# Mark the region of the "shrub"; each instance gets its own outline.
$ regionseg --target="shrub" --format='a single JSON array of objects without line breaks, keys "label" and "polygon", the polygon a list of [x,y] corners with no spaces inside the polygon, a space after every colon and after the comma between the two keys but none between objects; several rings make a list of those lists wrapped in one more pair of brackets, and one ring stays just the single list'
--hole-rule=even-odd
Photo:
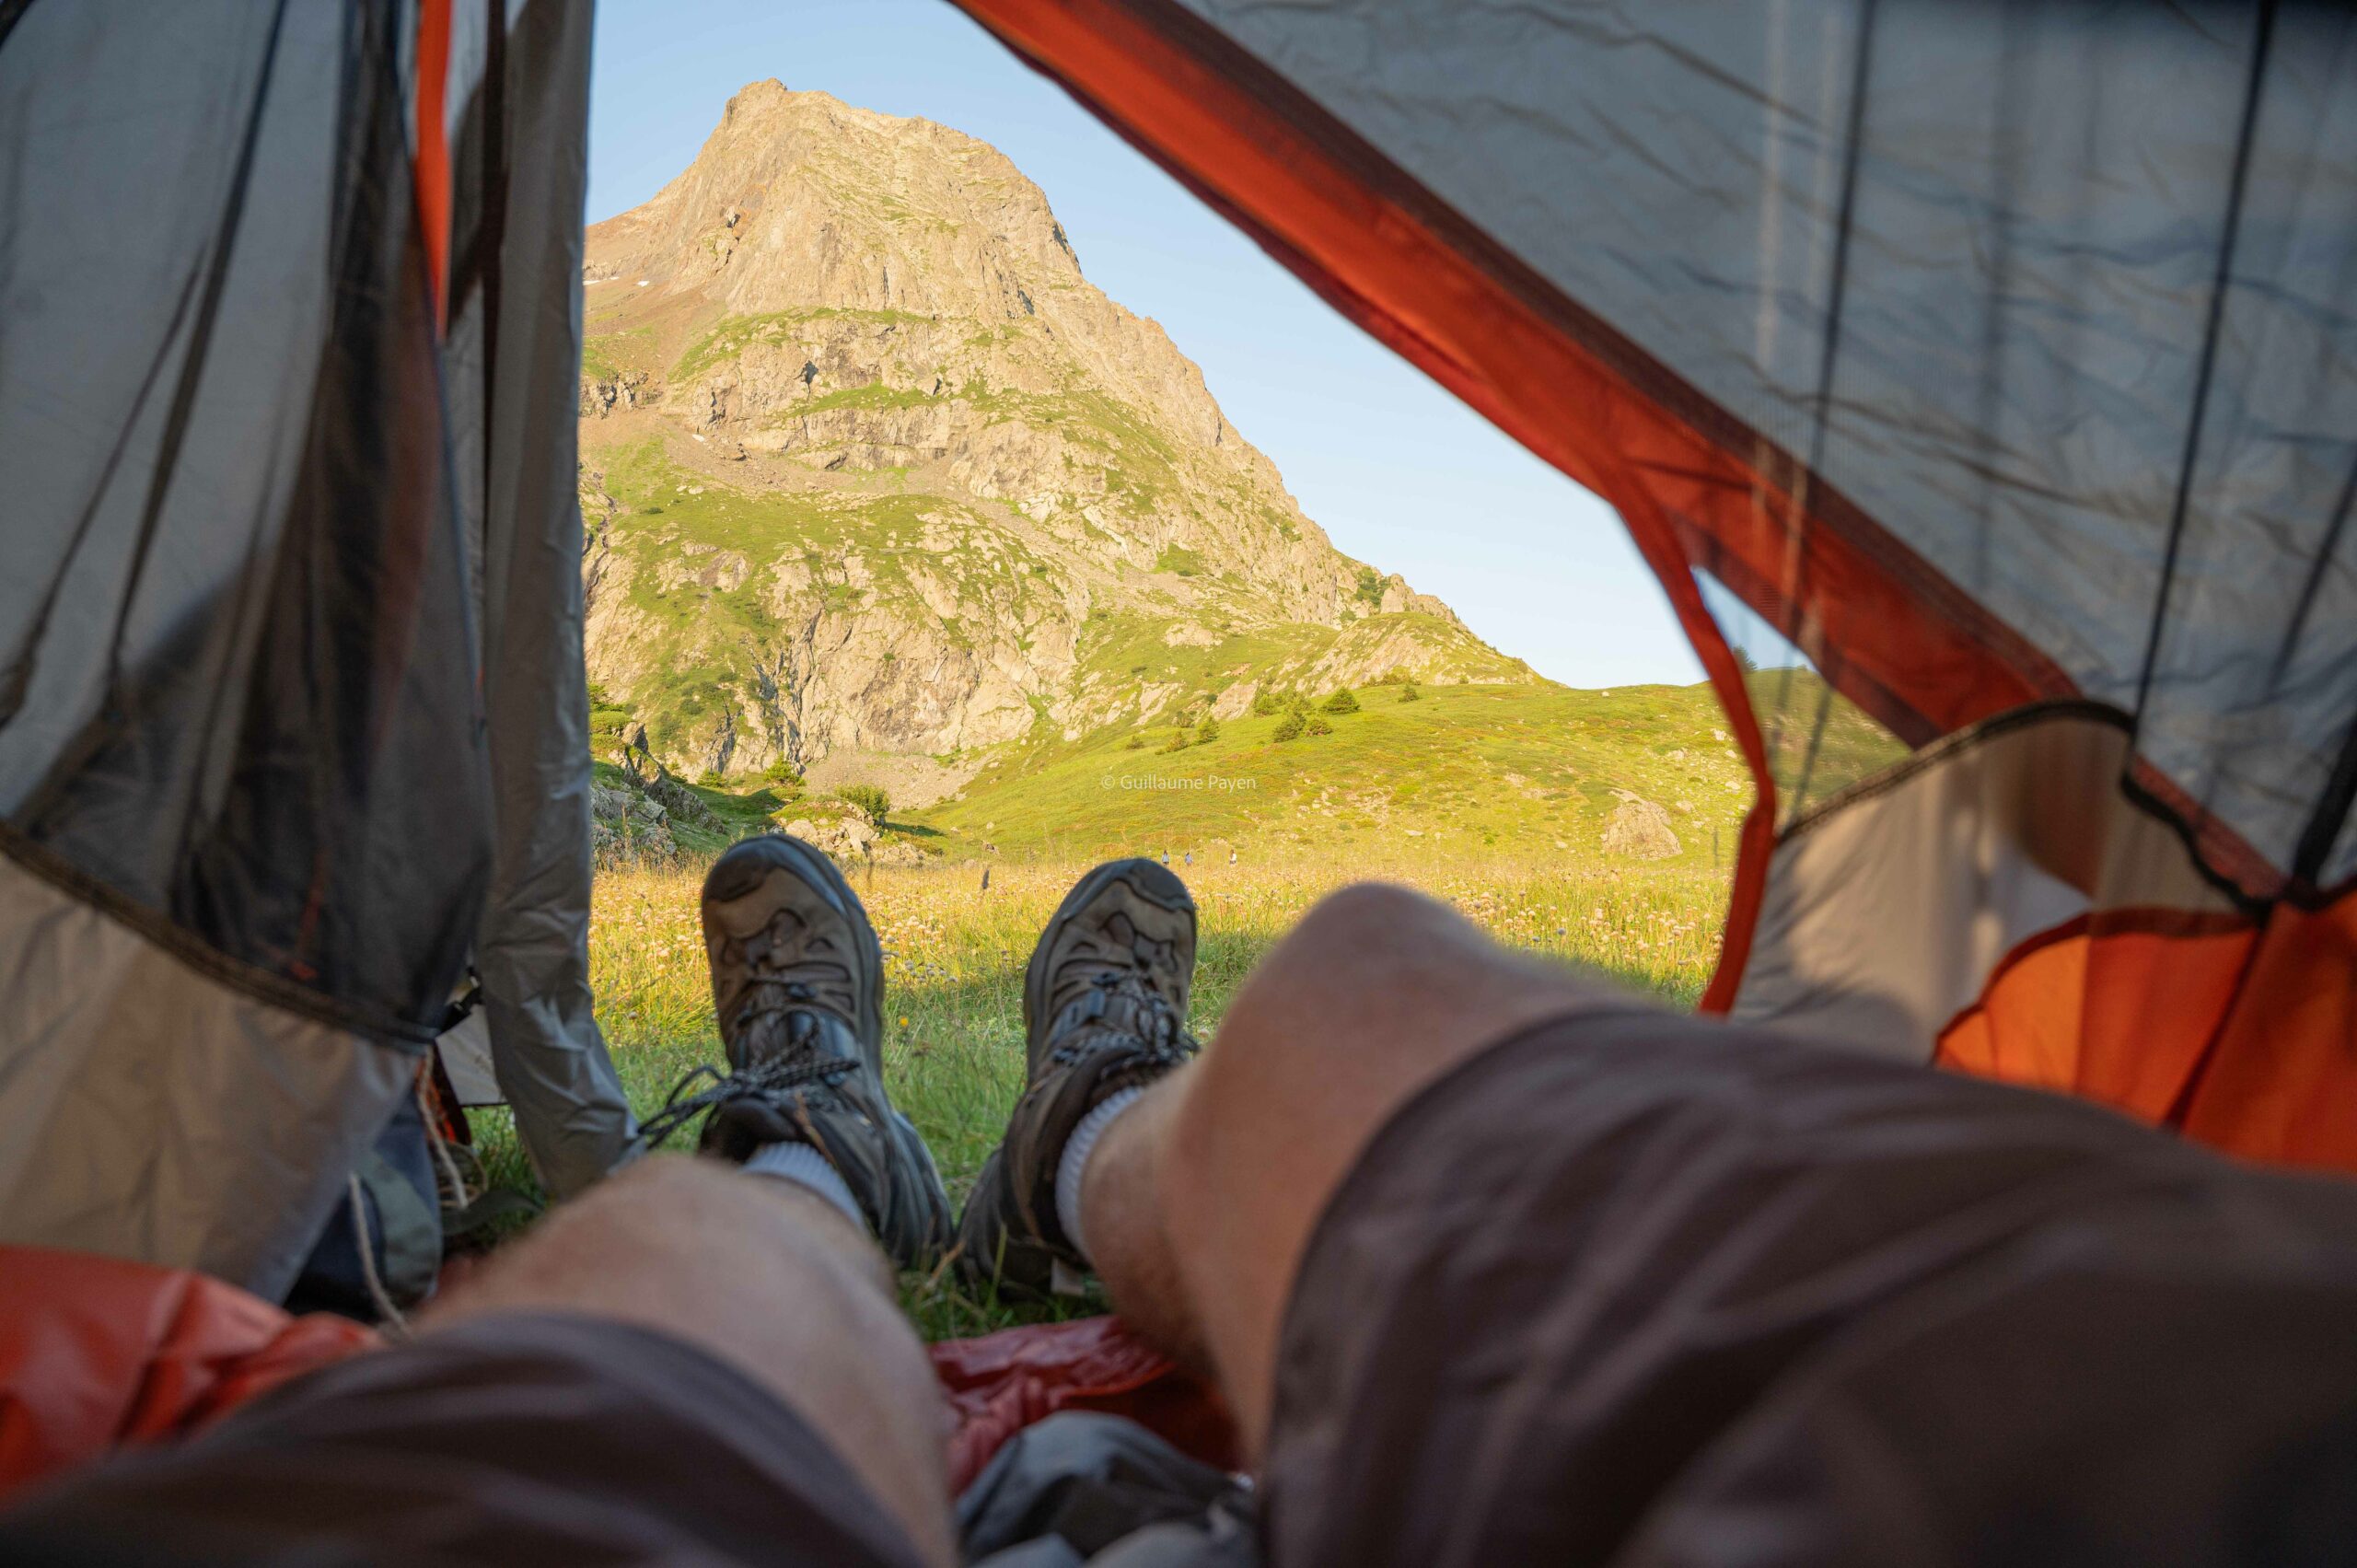
[{"label": "shrub", "polygon": [[1421,700],[1421,692],[1414,682],[1410,681],[1403,684],[1398,701],[1401,703],[1410,703]]},{"label": "shrub", "polygon": [[1215,718],[1207,716],[1199,726],[1194,743],[1200,745],[1208,744],[1220,738],[1220,727]]},{"label": "shrub", "polygon": [[1306,722],[1306,734],[1314,737],[1332,734],[1332,726],[1322,716],[1312,715]]},{"label": "shrub", "polygon": [[882,827],[889,811],[888,796],[883,788],[875,784],[854,784],[842,786],[835,792],[836,797],[860,812],[872,825]]},{"label": "shrub", "polygon": [[761,777],[767,783],[776,785],[800,786],[805,783],[804,774],[783,759],[779,759],[764,770]]},{"label": "shrub", "polygon": [[717,769],[708,768],[697,776],[695,782],[699,786],[708,788],[719,788],[724,786],[726,781],[724,774]]},{"label": "shrub", "polygon": [[1322,706],[1325,713],[1334,714],[1349,714],[1360,712],[1360,703],[1349,689],[1342,689],[1332,695]]},{"label": "shrub", "polygon": [[1263,691],[1256,695],[1251,705],[1251,713],[1258,716],[1272,716],[1280,711],[1280,703],[1272,692]]},{"label": "shrub", "polygon": [[1190,743],[1190,735],[1186,729],[1182,728],[1174,732],[1159,749],[1165,753],[1174,752],[1184,749]]},{"label": "shrub", "polygon": [[1147,745],[1146,737],[1137,734],[1132,734],[1124,744],[1124,749],[1131,750],[1137,750],[1142,749]]},{"label": "shrub", "polygon": [[1297,738],[1304,733],[1305,722],[1303,715],[1295,711],[1281,721],[1272,733],[1272,738],[1279,742],[1287,742]]}]

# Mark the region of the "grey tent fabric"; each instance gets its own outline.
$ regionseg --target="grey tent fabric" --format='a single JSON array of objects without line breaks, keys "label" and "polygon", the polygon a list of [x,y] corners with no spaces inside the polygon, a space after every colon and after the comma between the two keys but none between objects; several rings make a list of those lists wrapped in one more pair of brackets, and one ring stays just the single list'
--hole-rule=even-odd
[{"label": "grey tent fabric", "polygon": [[2168,823],[2127,803],[2108,784],[2119,776],[2130,737],[2116,713],[2082,702],[2026,707],[1933,744],[1876,778],[1873,786],[1793,826],[1779,842],[1732,1017],[1742,1022],[1788,1027],[1799,1038],[1887,1059],[1930,1063],[1942,1030],[1972,1005],[2009,955],[2042,935],[2134,911],[2170,910],[2182,929],[2219,928],[2235,913],[2231,900],[2203,878]]},{"label": "grey tent fabric", "polygon": [[0,136],[11,151],[0,222],[0,468],[11,488],[0,551],[0,842],[19,863],[66,882],[167,946],[358,1030],[421,1044],[465,954],[488,841],[473,642],[435,383],[432,318],[411,205],[397,6],[322,8],[246,0],[151,6],[153,27],[126,26],[120,7],[32,5],[0,47]]},{"label": "grey tent fabric", "polygon": [[[2357,830],[2346,825],[2357,741],[2357,22],[2346,6],[1768,0],[1757,5],[1604,0],[1178,0],[1402,168],[1574,303],[1813,474],[1812,503],[1831,491],[2054,663],[2070,690],[2133,715],[2139,753],[2174,787],[2167,807],[2195,834],[2221,823],[2277,870],[2325,888],[2357,875]],[[1818,682],[1785,688],[1798,713],[1760,716],[1796,753],[1775,769],[1799,810],[1849,781],[1803,766],[1832,697]],[[1837,679],[1842,649],[1824,641],[1804,581],[1775,584],[1759,610]]]},{"label": "grey tent fabric", "polygon": [[452,398],[481,396],[487,447],[479,514],[489,749],[496,821],[492,876],[476,956],[495,1074],[533,1166],[554,1196],[571,1196],[635,1154],[635,1124],[593,1016],[586,962],[590,879],[589,751],[582,642],[581,530],[575,469],[584,158],[591,7],[509,2],[512,18],[495,12],[482,40],[486,88],[470,99],[452,138],[460,183],[452,282]]},{"label": "grey tent fabric", "polygon": [[8,859],[0,865],[0,1241],[70,1248],[204,1270],[274,1300],[293,1283],[348,1177],[412,1080],[410,1054],[226,987],[130,926]]},{"label": "grey tent fabric", "polygon": [[[551,0],[126,0],[100,6],[38,0],[0,6],[0,851],[12,896],[0,918],[0,1239],[81,1247],[203,1268],[268,1295],[282,1290],[356,1161],[410,1083],[470,955],[478,955],[519,1079],[534,1085],[552,1181],[575,1184],[627,1146],[630,1127],[588,1016],[583,959],[587,842],[571,439],[588,8]],[[452,147],[458,216],[446,262],[420,218],[435,208],[417,176],[420,41],[448,12],[447,121],[503,134]],[[437,265],[458,331],[442,337]]]}]

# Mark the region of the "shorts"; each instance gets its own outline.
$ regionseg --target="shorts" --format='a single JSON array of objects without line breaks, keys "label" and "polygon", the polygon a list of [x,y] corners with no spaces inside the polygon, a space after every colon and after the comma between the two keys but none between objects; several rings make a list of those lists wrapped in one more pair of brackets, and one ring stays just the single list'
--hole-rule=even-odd
[{"label": "shorts", "polygon": [[780,1565],[784,1568],[914,1568],[921,1561],[899,1524],[796,1413],[729,1365],[669,1337],[610,1320],[557,1313],[485,1318],[431,1334],[400,1349],[354,1357],[271,1393],[188,1443],[129,1452],[42,1496],[0,1526],[0,1561],[140,1568],[192,1563],[582,1564]]},{"label": "shorts", "polygon": [[[2083,1104],[1635,1010],[1544,1025],[1475,1057],[1411,1100],[1379,1132],[1329,1204],[1309,1243],[1283,1328],[1272,1429],[1260,1492],[1266,1559],[1279,1568],[1510,1568],[1514,1565],[2284,1564],[2343,1561],[2357,1534],[2357,1185],[2242,1167]],[[200,1561],[761,1563],[894,1568],[916,1559],[900,1527],[795,1413],[725,1365],[657,1333],[583,1317],[488,1318],[310,1376],[180,1447],[134,1453],[64,1485],[0,1527],[0,1558],[140,1567]]]},{"label": "shorts", "polygon": [[1404,1107],[1374,1139],[1313,1231],[1283,1327],[1263,1496],[1271,1562],[1456,1568],[1529,1563],[1729,1565],[2343,1562],[2357,1547],[2357,1183],[2247,1168],[2082,1102],[1635,1010],[1541,1027],[1470,1061]]}]

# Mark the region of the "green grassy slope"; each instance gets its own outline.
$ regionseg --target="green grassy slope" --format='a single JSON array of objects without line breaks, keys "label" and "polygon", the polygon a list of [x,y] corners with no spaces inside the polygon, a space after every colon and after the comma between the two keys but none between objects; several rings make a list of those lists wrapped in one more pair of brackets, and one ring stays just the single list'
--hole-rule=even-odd
[{"label": "green grassy slope", "polygon": [[1332,733],[1276,740],[1283,715],[1249,715],[1220,722],[1216,739],[1166,752],[1176,726],[1104,733],[1075,745],[1031,747],[988,766],[957,799],[909,815],[970,849],[991,843],[1000,854],[1062,859],[1128,853],[1215,854],[1228,849],[1425,847],[1437,856],[1492,848],[1530,847],[1593,854],[1623,789],[1667,809],[1682,846],[1678,863],[1709,866],[1715,828],[1722,857],[1732,858],[1736,829],[1751,798],[1747,777],[1709,688],[1645,686],[1588,692],[1546,684],[1423,686],[1420,702],[1401,703],[1399,687],[1361,688],[1358,714],[1324,716]]}]

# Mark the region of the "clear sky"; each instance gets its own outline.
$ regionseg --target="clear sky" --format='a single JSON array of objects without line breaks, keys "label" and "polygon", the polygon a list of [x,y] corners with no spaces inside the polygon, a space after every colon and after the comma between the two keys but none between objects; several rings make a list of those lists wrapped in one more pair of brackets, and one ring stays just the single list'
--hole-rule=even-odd
[{"label": "clear sky", "polygon": [[1583,688],[1701,679],[1663,596],[1607,506],[1529,454],[1324,304],[1258,248],[944,0],[600,0],[594,69],[588,207],[593,222],[640,203],[690,162],[737,87],[766,76],[888,113],[929,118],[995,145],[1044,190],[1092,282],[1132,309],[1157,319],[1203,372],[1232,424],[1275,461],[1300,504],[1341,549],[1444,598],[1485,639],[1556,679]]}]

